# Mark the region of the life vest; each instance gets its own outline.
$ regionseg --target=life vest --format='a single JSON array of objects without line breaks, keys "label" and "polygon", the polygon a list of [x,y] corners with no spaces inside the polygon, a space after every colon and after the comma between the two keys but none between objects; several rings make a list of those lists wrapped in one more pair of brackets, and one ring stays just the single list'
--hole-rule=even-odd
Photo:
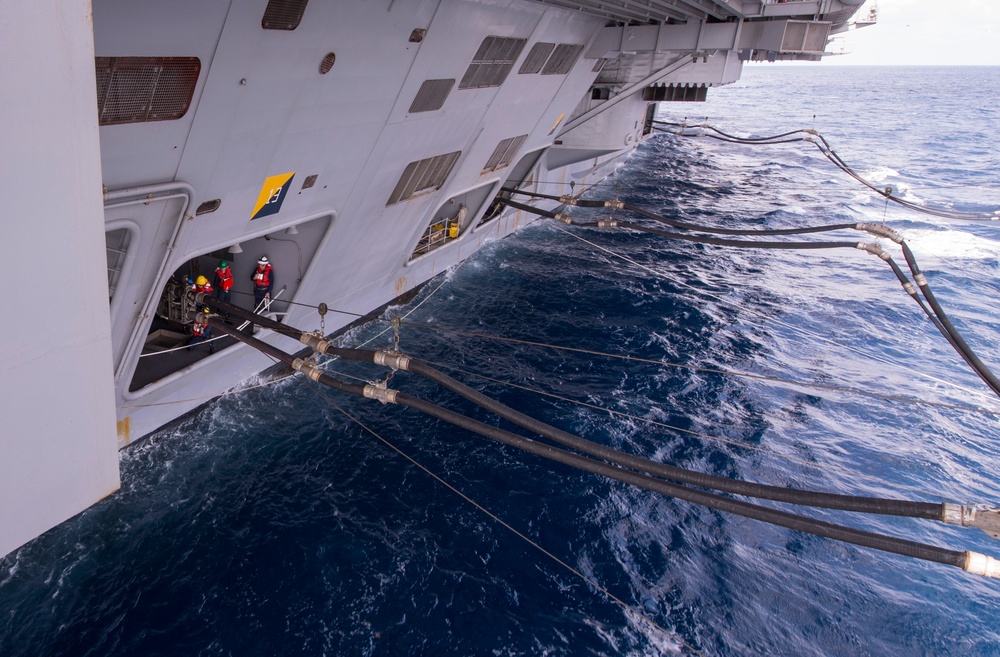
[{"label": "life vest", "polygon": [[208,326],[197,321],[195,321],[192,326],[191,329],[192,336],[202,336],[205,332]]},{"label": "life vest", "polygon": [[228,291],[232,288],[233,282],[233,278],[231,270],[228,267],[224,269],[216,269],[216,274],[219,279],[221,289],[224,291]]},{"label": "life vest", "polygon": [[195,284],[192,288],[194,292],[199,293],[211,292],[212,288],[211,283],[206,282],[205,284],[200,286]]},{"label": "life vest", "polygon": [[270,278],[272,267],[269,263],[262,269],[259,265],[253,275],[253,279],[256,286],[260,288],[270,288]]}]

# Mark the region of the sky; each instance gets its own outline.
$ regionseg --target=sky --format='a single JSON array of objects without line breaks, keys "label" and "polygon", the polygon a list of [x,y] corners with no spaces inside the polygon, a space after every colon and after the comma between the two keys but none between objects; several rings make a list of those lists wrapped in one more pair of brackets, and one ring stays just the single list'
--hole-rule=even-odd
[{"label": "sky", "polygon": [[878,6],[878,21],[876,25],[852,31],[832,44],[830,48],[846,47],[850,54],[824,58],[824,63],[838,65],[1000,65],[1000,0],[877,0],[869,0],[855,18],[865,17],[873,3]]}]

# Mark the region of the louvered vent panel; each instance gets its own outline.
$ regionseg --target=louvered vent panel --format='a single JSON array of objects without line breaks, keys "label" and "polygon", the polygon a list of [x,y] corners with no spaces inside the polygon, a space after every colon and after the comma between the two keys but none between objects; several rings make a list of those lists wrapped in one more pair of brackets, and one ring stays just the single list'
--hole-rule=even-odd
[{"label": "louvered vent panel", "polygon": [[495,149],[483,170],[485,172],[498,170],[509,165],[516,154],[526,139],[527,134],[510,138],[501,141]]},{"label": "louvered vent panel", "polygon": [[499,86],[504,82],[526,43],[526,39],[491,36],[485,38],[469,66],[459,85],[459,89],[492,87]]},{"label": "louvered vent panel", "polygon": [[443,105],[455,83],[455,79],[438,79],[436,80],[427,80],[423,82],[408,111],[409,113],[413,113],[431,111],[440,109]]},{"label": "louvered vent panel", "polygon": [[99,125],[108,125],[179,119],[188,111],[200,71],[200,59],[191,57],[95,57]]},{"label": "louvered vent panel", "polygon": [[261,22],[262,28],[270,30],[294,30],[300,25],[308,0],[270,0],[268,4]]},{"label": "louvered vent panel", "polygon": [[583,46],[574,44],[559,44],[549,58],[541,72],[544,75],[567,74],[571,70],[577,59],[583,50]]},{"label": "louvered vent panel", "polygon": [[535,74],[541,71],[543,66],[555,47],[555,43],[539,42],[533,45],[519,71],[518,74]]},{"label": "louvered vent panel", "polygon": [[386,204],[388,206],[406,200],[423,192],[437,189],[442,186],[459,158],[461,151],[454,152],[410,163],[406,168]]}]

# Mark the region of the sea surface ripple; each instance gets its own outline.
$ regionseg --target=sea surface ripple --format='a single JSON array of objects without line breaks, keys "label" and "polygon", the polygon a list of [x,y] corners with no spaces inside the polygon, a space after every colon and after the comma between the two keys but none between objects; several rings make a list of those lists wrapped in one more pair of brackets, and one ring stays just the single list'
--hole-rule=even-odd
[{"label": "sea surface ripple", "polygon": [[[734,517],[555,465],[398,407],[342,397],[296,378],[226,396],[121,454],[123,490],[0,561],[0,654],[5,656],[300,655],[1000,655],[1000,585],[942,565],[920,562]],[[854,250],[799,252],[731,249],[673,241],[651,235],[538,222],[428,283],[413,301],[385,313],[406,318],[399,346],[510,405],[597,442],[683,466],[741,479],[854,494],[986,503],[1000,501],[998,415],[835,391],[843,387],[997,411],[1000,407],[876,258]],[[968,211],[1000,206],[1000,113],[995,102],[1000,70],[993,68],[754,67],[734,86],[710,90],[705,104],[662,103],[660,119],[710,124],[747,137],[801,128],[817,129],[858,173],[919,203]],[[907,237],[941,302],[985,362],[1000,367],[1000,234],[995,223],[948,222],[894,206],[840,173],[808,143],[753,147],[663,134],[650,140],[589,198],[622,198],[674,218],[719,226],[782,227],[884,220]],[[948,547],[1000,555],[1000,545],[981,532],[914,520],[814,511],[816,517]],[[393,386],[507,428],[490,416],[410,374],[396,373]],[[343,344],[392,344],[382,320],[351,330]],[[372,379],[381,373],[330,361],[331,373]],[[650,359],[631,362],[526,342]],[[417,324],[518,339],[513,343],[422,327]],[[828,386],[806,387],[736,373]],[[606,214],[573,210],[580,219]]]}]

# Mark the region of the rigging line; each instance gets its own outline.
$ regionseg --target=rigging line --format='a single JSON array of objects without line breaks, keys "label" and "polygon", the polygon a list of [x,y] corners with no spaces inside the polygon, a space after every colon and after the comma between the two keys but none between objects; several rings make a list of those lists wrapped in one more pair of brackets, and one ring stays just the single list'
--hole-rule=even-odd
[{"label": "rigging line", "polygon": [[925,400],[918,398],[874,392],[862,389],[801,381],[739,371],[668,362],[625,354],[620,354],[501,336],[413,322],[403,322],[408,326],[478,338],[535,346],[590,355],[614,358],[629,361],[715,374],[719,374],[842,393],[852,394],[890,401],[935,407],[1000,417],[1000,411],[978,407]]},{"label": "rigging line", "polygon": [[833,465],[819,463],[761,447],[707,434],[703,432],[680,427],[649,418],[611,409],[542,390],[491,377],[486,375],[435,361],[434,365],[443,369],[447,369],[495,383],[529,392],[624,418],[643,422],[655,426],[671,430],[742,449],[751,450],[825,472],[833,472],[863,479],[882,485],[909,491],[958,503],[966,502],[955,498],[944,497],[940,492],[935,493],[919,487],[891,482],[882,478]]},{"label": "rigging line", "polygon": [[608,249],[558,226],[553,226],[553,228],[606,253],[647,271],[660,278],[690,289],[699,294],[710,297],[730,306],[734,306],[745,312],[757,315],[792,330],[857,354],[893,367],[904,370],[911,375],[915,375],[984,399],[992,399],[992,397],[980,391],[915,370],[902,364],[896,363],[876,353],[870,353],[857,347],[840,343],[832,339],[805,328],[793,325],[777,318],[770,317],[752,307],[740,305],[736,303],[709,291],[703,290],[675,278],[671,278],[656,270],[623,255],[618,254]]},{"label": "rigging line", "polygon": [[689,644],[677,634],[666,629],[637,608],[616,596],[606,588],[560,558],[480,504],[439,475],[432,471],[336,403],[313,383],[308,388],[338,411],[376,439],[464,501],[557,564],[598,591],[636,617],[643,620],[693,653],[704,657],[704,653]]},{"label": "rigging line", "polygon": [[[327,307],[327,311],[357,317],[365,317],[366,315],[362,313],[358,313],[349,311],[336,309],[337,308]],[[284,300],[283,303],[290,305],[301,306],[319,310],[320,305]],[[245,296],[253,296],[253,293],[239,291],[237,290],[232,290],[233,293]]]},{"label": "rigging line", "polygon": [[[449,276],[445,276],[441,283],[429,293],[426,297],[399,318],[404,319],[408,317],[427,301],[435,295],[449,280]],[[380,332],[368,339],[358,345],[362,347],[370,344],[394,328],[389,326]],[[453,275],[461,269],[468,260],[468,258],[458,263],[450,272],[446,270],[443,274],[448,274]],[[372,321],[391,321],[380,317]],[[331,356],[330,361],[339,360],[339,356]]]}]

